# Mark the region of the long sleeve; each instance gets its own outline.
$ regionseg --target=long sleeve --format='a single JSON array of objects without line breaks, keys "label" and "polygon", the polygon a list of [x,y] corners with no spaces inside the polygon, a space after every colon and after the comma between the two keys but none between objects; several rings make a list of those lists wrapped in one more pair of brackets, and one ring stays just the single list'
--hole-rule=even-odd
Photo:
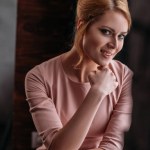
[{"label": "long sleeve", "polygon": [[116,150],[122,150],[124,145],[124,132],[126,132],[129,128],[131,123],[132,105],[133,105],[132,98],[131,89],[132,83],[132,79],[133,73],[126,67],[125,67],[123,80],[121,92],[117,103],[114,108],[107,127],[102,140],[99,147],[105,150],[111,150],[109,149]]},{"label": "long sleeve", "polygon": [[30,112],[32,116],[33,120],[33,121],[38,132],[41,137],[43,142],[46,146],[47,147],[51,144],[53,137],[58,130],[62,128],[62,124],[58,115],[53,101],[51,97],[49,96],[45,86],[47,84],[43,83],[45,82],[40,70],[37,66],[36,69],[32,69],[26,76],[25,83],[25,88],[28,104],[29,102]]}]

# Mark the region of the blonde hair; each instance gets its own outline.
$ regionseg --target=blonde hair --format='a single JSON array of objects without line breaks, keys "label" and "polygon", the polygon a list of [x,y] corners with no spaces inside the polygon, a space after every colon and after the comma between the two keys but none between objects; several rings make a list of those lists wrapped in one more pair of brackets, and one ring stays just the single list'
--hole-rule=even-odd
[{"label": "blonde hair", "polygon": [[79,66],[83,59],[84,54],[81,46],[82,39],[84,34],[89,26],[98,16],[102,15],[108,10],[117,10],[121,12],[126,18],[128,22],[128,27],[130,30],[131,24],[131,16],[129,11],[128,4],[127,0],[78,0],[77,4],[76,13],[76,22],[77,24],[78,20],[82,20],[83,22],[83,24],[77,29],[76,29],[74,41],[74,44],[76,48],[79,55],[79,60],[76,64],[75,67]]}]

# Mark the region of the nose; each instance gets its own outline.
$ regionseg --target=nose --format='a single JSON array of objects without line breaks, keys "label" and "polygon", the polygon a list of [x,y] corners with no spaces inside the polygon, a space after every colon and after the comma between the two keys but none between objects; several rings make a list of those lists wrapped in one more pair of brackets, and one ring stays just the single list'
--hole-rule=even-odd
[{"label": "nose", "polygon": [[111,49],[117,49],[118,47],[118,42],[117,38],[113,37],[108,44],[108,48]]}]

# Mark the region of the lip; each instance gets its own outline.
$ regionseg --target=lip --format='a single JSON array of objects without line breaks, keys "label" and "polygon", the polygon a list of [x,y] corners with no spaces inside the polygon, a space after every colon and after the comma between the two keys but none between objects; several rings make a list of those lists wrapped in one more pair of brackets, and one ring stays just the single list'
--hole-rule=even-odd
[{"label": "lip", "polygon": [[108,58],[112,56],[114,54],[110,52],[111,51],[105,50],[101,50],[101,54],[106,58]]}]

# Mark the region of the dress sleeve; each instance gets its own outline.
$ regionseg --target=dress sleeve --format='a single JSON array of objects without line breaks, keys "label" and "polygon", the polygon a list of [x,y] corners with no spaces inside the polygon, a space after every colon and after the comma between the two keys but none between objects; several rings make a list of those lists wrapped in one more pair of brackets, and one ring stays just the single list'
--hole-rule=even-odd
[{"label": "dress sleeve", "polygon": [[105,132],[102,140],[99,147],[105,150],[122,150],[124,145],[124,132],[128,131],[130,127],[131,123],[132,106],[133,104],[131,91],[132,85],[132,78],[133,74],[132,71],[125,67],[125,68],[121,92],[119,99],[116,105],[115,106],[109,122]]},{"label": "dress sleeve", "polygon": [[48,96],[45,84],[44,83],[44,79],[42,73],[36,68],[37,69],[32,69],[31,71],[27,73],[25,80],[25,89],[27,100],[28,103],[30,108],[30,112],[32,116],[34,124],[43,142],[47,148],[49,147],[52,141],[55,134],[58,130],[62,128],[62,124],[58,115],[53,101],[50,96]]}]

